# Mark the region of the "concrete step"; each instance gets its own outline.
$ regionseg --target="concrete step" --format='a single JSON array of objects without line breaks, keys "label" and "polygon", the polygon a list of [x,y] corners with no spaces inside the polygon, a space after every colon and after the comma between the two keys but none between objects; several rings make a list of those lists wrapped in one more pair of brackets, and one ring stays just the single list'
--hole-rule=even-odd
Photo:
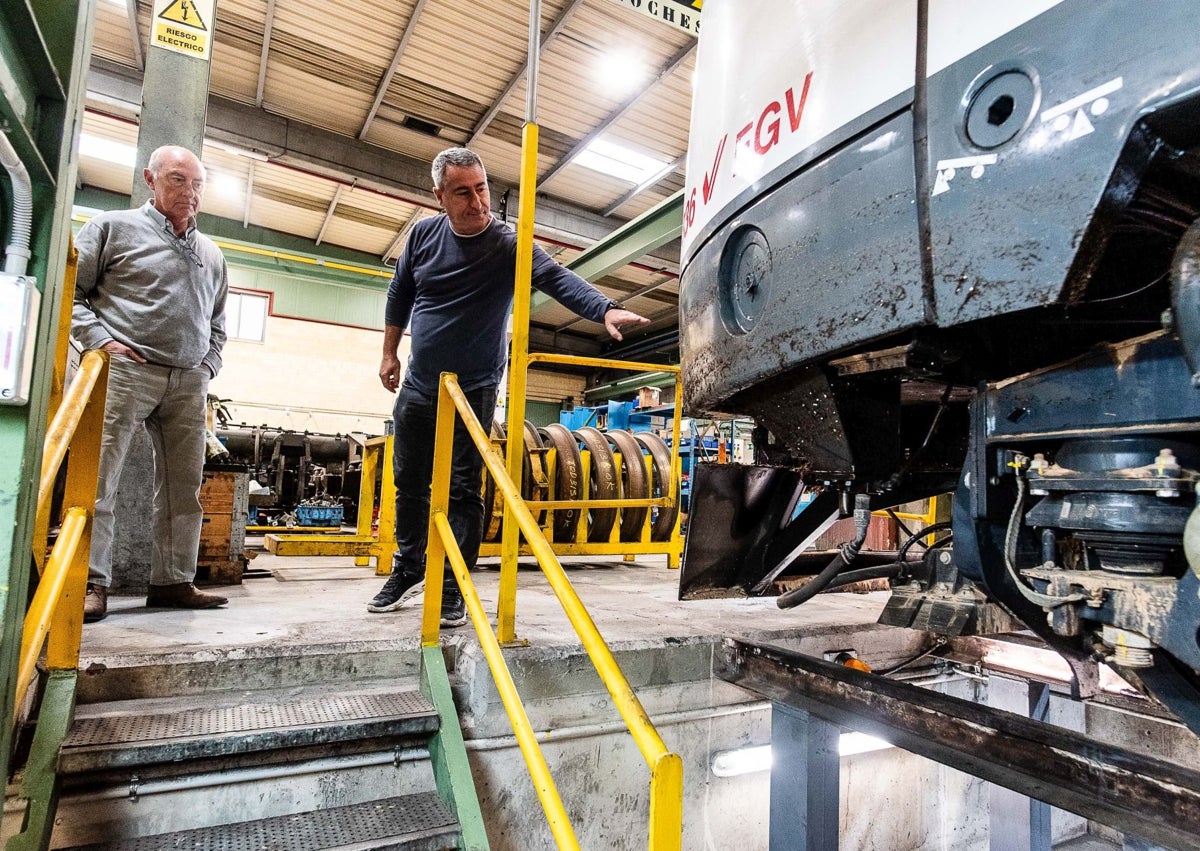
[{"label": "concrete step", "polygon": [[352,691],[337,687],[305,692],[248,692],[193,696],[189,698],[117,701],[80,706],[70,732],[59,754],[59,773],[71,785],[103,783],[106,775],[116,782],[127,782],[132,773],[142,778],[257,766],[366,751],[377,751],[414,742],[422,743],[440,726],[433,705],[415,689],[386,684]]},{"label": "concrete step", "polygon": [[[117,653],[87,652],[86,642],[81,658],[76,701],[81,704],[163,697],[176,697],[231,690],[304,688],[314,683],[356,684],[365,680],[416,678],[420,665],[420,641],[417,635],[407,637],[314,644],[295,642],[273,642],[264,645],[222,646],[218,644],[166,651],[152,649]],[[445,652],[448,670],[452,670],[456,651],[448,642]]]},{"label": "concrete step", "polygon": [[167,849],[188,849],[192,851],[226,851],[230,849],[261,849],[265,851],[383,851],[442,851],[459,848],[457,822],[435,793],[421,793],[333,808],[244,822],[95,844],[70,846],[69,851],[163,851]]}]

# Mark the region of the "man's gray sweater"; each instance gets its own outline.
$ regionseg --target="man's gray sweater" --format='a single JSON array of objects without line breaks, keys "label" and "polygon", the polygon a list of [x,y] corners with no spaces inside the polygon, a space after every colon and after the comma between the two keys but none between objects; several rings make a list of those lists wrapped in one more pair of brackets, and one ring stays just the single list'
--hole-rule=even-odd
[{"label": "man's gray sweater", "polygon": [[225,342],[224,315],[228,284],[225,259],[214,243],[191,226],[182,238],[176,237],[169,221],[149,201],[139,209],[100,213],[83,226],[74,241],[80,254],[72,319],[72,334],[86,350],[97,349],[112,339],[128,346],[153,364],[191,369],[204,363],[215,377],[221,366],[221,351]]}]

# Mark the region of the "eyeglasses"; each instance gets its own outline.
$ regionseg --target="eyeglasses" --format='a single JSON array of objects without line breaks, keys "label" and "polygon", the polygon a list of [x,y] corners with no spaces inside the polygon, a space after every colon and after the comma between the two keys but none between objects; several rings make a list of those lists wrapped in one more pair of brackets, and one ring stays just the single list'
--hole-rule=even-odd
[{"label": "eyeglasses", "polygon": [[177,251],[200,269],[204,269],[204,264],[200,255],[189,242],[187,235],[180,237],[175,236],[173,232],[172,227],[169,222],[163,232]]},{"label": "eyeglasses", "polygon": [[170,174],[165,177],[165,182],[170,186],[174,188],[182,188],[190,184],[191,188],[198,192],[202,192],[206,183],[203,178],[191,180],[184,176],[179,174]]}]

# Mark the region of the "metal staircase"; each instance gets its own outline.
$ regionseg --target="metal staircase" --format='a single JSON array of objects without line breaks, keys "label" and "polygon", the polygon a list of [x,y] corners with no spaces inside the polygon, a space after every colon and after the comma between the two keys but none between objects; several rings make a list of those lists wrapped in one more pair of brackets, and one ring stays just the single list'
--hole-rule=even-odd
[{"label": "metal staircase", "polygon": [[[180,697],[147,696],[144,685],[134,687],[142,695],[126,698],[115,685],[124,673],[132,684],[154,679],[153,672],[126,670],[97,691],[107,699],[81,703],[58,757],[58,823],[50,847],[92,851],[260,849],[264,851],[323,851],[327,849],[411,849],[426,851],[487,848],[440,648],[435,648],[422,665],[420,684],[413,675],[364,680],[351,678],[356,666],[347,665],[347,677],[312,685],[294,685],[247,691],[230,687],[239,666],[235,659],[226,673],[206,663],[204,691]],[[285,679],[300,683],[321,668],[319,660],[308,666],[293,655],[278,666],[291,668]],[[379,671],[387,665],[369,661],[364,667]]]}]

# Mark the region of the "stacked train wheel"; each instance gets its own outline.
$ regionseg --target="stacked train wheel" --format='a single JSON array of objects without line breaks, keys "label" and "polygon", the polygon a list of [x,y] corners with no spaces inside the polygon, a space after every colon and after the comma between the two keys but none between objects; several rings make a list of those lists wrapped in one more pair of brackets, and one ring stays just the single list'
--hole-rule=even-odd
[{"label": "stacked train wheel", "polygon": [[[572,431],[557,423],[538,429],[527,421],[523,430],[522,496],[528,503],[551,499],[561,501],[583,500],[585,491],[583,449],[588,453],[587,481],[591,499],[636,499],[659,498],[670,493],[671,453],[666,443],[652,432],[602,431],[588,426]],[[625,508],[597,508],[588,510],[585,527],[580,531],[580,509],[555,509],[546,537],[556,543],[604,543],[610,540],[615,526],[620,542],[641,542],[648,512],[650,516],[650,542],[665,542],[671,538],[679,509],[641,506]],[[502,536],[503,501],[486,466],[483,472],[482,492],[485,509],[484,542],[498,543]],[[493,422],[491,434],[494,449],[503,457],[506,450],[505,426]],[[547,454],[554,449],[554,494],[550,495],[551,478]],[[533,511],[540,525],[546,526],[546,511]]]}]

